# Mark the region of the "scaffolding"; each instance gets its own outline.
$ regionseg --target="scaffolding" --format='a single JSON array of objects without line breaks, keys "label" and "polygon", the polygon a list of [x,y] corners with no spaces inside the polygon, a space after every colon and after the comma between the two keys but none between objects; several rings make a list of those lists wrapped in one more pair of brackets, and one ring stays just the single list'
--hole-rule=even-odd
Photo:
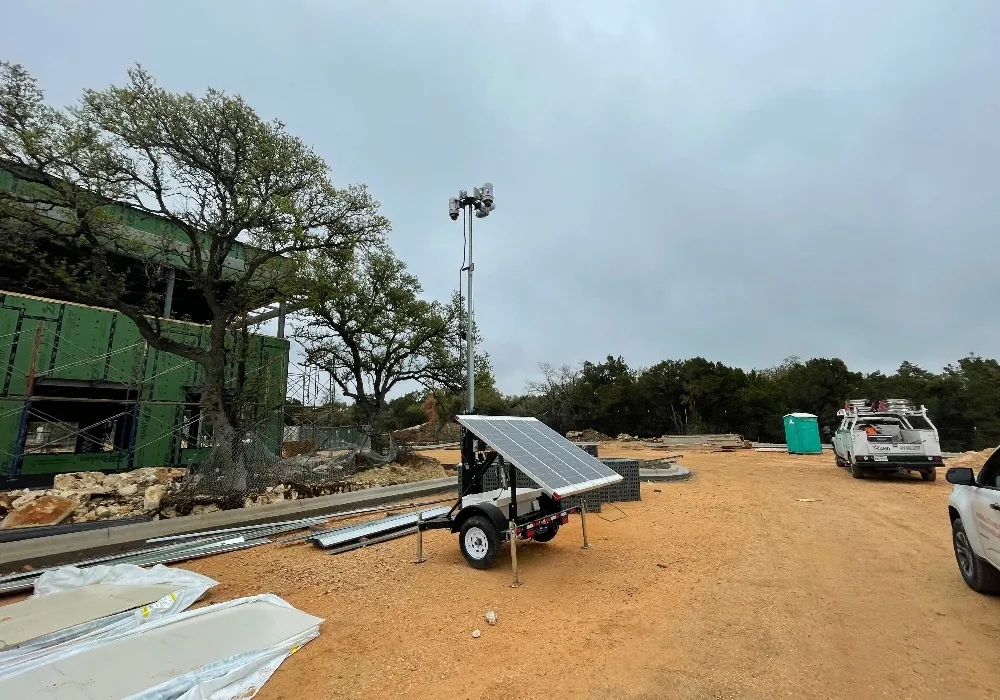
[{"label": "scaffolding", "polygon": [[302,454],[332,452],[357,449],[361,443],[361,433],[356,427],[341,425],[338,416],[339,409],[336,402],[335,382],[332,373],[312,363],[290,363],[287,394],[289,400],[297,403],[288,405],[284,435],[283,456],[290,457]]}]

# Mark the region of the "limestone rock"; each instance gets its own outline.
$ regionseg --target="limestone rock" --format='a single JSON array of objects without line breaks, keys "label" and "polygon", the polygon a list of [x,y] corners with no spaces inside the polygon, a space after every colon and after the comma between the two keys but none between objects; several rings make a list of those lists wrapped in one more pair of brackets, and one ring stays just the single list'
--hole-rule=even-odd
[{"label": "limestone rock", "polygon": [[159,510],[163,499],[166,494],[166,488],[162,485],[157,484],[150,486],[145,489],[142,510],[148,513],[155,512]]},{"label": "limestone rock", "polygon": [[44,496],[44,492],[28,492],[16,498],[12,501],[12,506],[15,511],[23,508],[32,502]]},{"label": "limestone rock", "polygon": [[26,504],[9,513],[0,524],[0,529],[52,525],[62,522],[79,506],[77,500],[50,496],[41,496],[30,501]]}]

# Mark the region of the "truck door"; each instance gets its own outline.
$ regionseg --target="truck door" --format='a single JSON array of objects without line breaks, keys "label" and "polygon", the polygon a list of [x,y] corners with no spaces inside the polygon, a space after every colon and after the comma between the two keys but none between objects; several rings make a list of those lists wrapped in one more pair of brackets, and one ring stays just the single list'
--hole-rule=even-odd
[{"label": "truck door", "polygon": [[851,417],[845,415],[842,420],[838,428],[834,437],[835,453],[843,459],[846,460],[849,456],[851,436],[850,429],[852,421]]},{"label": "truck door", "polygon": [[976,528],[986,557],[994,567],[1000,568],[1000,448],[989,458],[981,471],[977,480],[977,487],[974,487],[972,501]]}]

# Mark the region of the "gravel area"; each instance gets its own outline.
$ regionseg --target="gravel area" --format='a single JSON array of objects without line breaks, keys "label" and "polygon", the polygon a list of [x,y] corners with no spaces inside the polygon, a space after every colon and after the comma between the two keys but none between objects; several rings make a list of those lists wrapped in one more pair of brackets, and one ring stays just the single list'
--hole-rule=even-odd
[{"label": "gravel area", "polygon": [[[946,508],[949,484],[911,479],[854,480],[827,455],[804,457],[748,452],[687,454],[681,463],[695,472],[691,481],[643,485],[643,500],[588,518],[593,548],[584,552],[577,518],[550,543],[519,546],[522,587],[510,589],[509,557],[504,550],[496,568],[483,573],[465,565],[454,536],[441,531],[426,534],[424,565],[413,565],[413,537],[333,557],[310,545],[270,546],[189,562],[183,566],[220,580],[209,601],[264,592],[278,593],[300,609],[325,618],[321,636],[288,660],[256,697],[262,700],[349,698],[477,698],[511,700],[558,692],[585,699],[939,698],[966,699],[993,697],[1000,686],[1000,669],[993,662],[1000,633],[1000,599],[976,595],[963,584],[952,554]],[[488,610],[499,615],[495,627],[483,621]],[[602,456],[620,456],[602,447]]]}]

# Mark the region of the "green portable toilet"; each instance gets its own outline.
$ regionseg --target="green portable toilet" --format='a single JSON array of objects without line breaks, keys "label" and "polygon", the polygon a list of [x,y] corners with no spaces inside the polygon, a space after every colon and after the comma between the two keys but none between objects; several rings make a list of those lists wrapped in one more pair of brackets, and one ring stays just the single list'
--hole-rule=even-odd
[{"label": "green portable toilet", "polygon": [[793,413],[784,416],[784,421],[787,447],[789,454],[821,454],[822,450],[817,416],[805,413]]}]

